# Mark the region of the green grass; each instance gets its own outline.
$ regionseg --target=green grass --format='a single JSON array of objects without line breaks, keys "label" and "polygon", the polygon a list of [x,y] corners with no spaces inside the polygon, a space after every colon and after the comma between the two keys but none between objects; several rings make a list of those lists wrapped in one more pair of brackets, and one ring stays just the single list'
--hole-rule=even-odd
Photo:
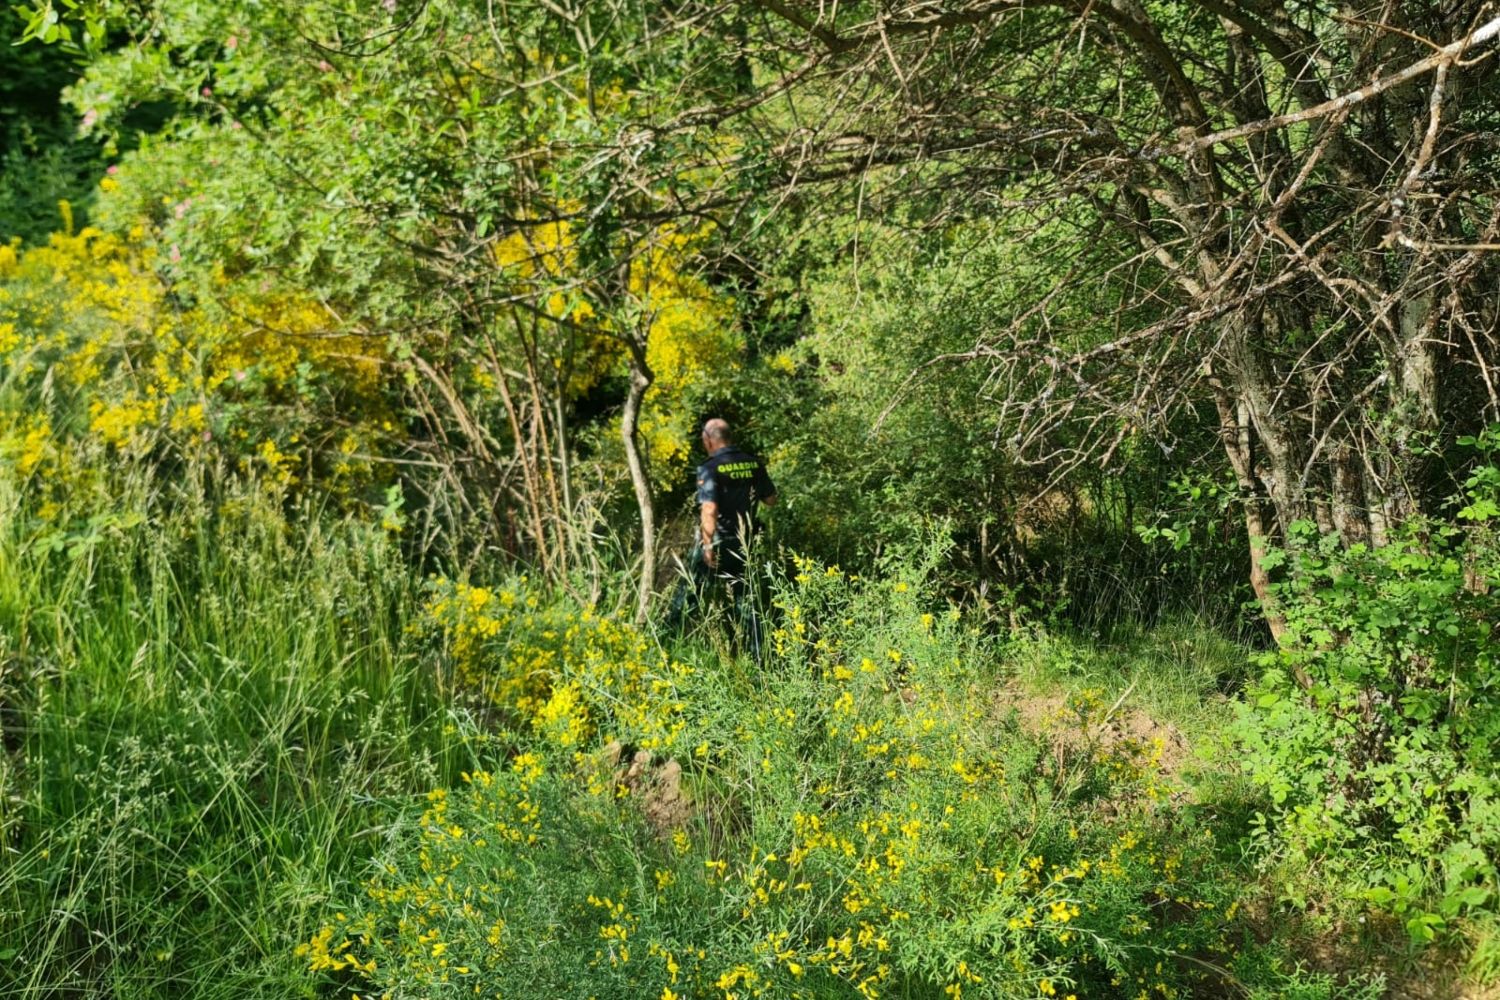
[{"label": "green grass", "polygon": [[460,732],[406,647],[403,629],[416,589],[397,552],[379,533],[347,524],[288,532],[280,514],[252,500],[231,505],[232,516],[191,501],[167,519],[104,532],[79,547],[51,553],[33,542],[14,495],[0,494],[0,681],[7,753],[3,781],[4,858],[0,862],[0,996],[309,996],[310,985],[293,947],[312,933],[326,903],[355,883],[387,824],[419,793],[453,780],[463,762]]},{"label": "green grass", "polygon": [[1124,695],[1122,706],[1142,711],[1155,721],[1172,725],[1189,738],[1217,733],[1229,715],[1228,700],[1248,674],[1252,649],[1229,638],[1209,624],[1192,619],[1178,619],[1147,629],[1120,626],[1113,630],[1107,642],[1069,634],[1037,632],[1015,637],[1004,651],[1004,658],[1022,686],[1037,692],[1071,692],[1086,688],[1100,688],[1109,703]]},{"label": "green grass", "polygon": [[[289,519],[275,504],[251,494],[211,503],[196,494],[148,498],[138,489],[116,498],[114,513],[62,535],[29,517],[20,498],[0,481],[0,961],[0,997],[345,997],[352,985],[313,976],[294,949],[359,898],[373,860],[402,857],[429,789],[455,786],[483,754],[475,726],[435,682],[440,675],[408,632],[422,589],[389,536],[367,526],[305,513]],[[956,714],[990,689],[1014,682],[1048,697],[1091,686],[1198,742],[1220,732],[1249,653],[1207,625],[1186,621],[1133,632],[1116,629],[1108,642],[1040,633],[1010,640],[992,657],[982,634],[965,632],[963,668],[926,695]],[[700,668],[692,725],[718,732],[689,736],[727,748],[712,775],[690,760],[685,781],[701,801],[734,803],[705,850],[754,817],[780,816],[806,791],[805,761],[786,768],[782,788],[763,773],[763,760],[803,754],[806,733],[782,746],[766,728],[768,706],[795,703],[796,718],[815,718],[822,676],[801,667],[758,668],[713,635],[675,650]],[[1298,970],[1296,953],[1279,940],[1248,948],[1236,973],[1252,997],[1375,998],[1378,985],[1342,987],[1336,977]],[[831,604],[813,623],[842,621],[850,648],[919,650],[929,639],[906,604],[874,586],[870,598]],[[1255,880],[1234,839],[1245,823],[1221,802],[1204,801],[1193,815],[1227,836],[1204,885]],[[978,715],[965,740],[970,751],[996,740],[1030,746],[1023,734]],[[1493,940],[1475,949],[1475,980],[1493,975]],[[900,715],[904,702],[875,692],[868,707]],[[539,888],[553,893],[588,874],[570,869]],[[949,652],[945,646],[915,661],[941,667]],[[1007,769],[1025,775],[1036,761],[1022,753]],[[702,872],[694,853],[686,870]]]}]

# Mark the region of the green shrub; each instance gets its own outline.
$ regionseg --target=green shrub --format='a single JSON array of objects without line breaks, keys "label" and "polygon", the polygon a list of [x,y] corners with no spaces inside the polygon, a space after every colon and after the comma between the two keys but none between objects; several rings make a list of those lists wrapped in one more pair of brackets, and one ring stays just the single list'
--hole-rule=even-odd
[{"label": "green shrub", "polygon": [[1234,730],[1243,750],[1242,767],[1270,800],[1262,835],[1267,847],[1299,860],[1315,862],[1339,877],[1353,895],[1401,917],[1414,941],[1430,941],[1456,917],[1493,902],[1500,837],[1500,778],[1493,751],[1500,734],[1500,684],[1494,669],[1493,627],[1500,609],[1500,596],[1489,588],[1497,553],[1491,520],[1500,510],[1492,501],[1500,471],[1483,465],[1470,480],[1460,517],[1472,523],[1466,530],[1420,521],[1405,525],[1387,545],[1343,547],[1304,524],[1286,552],[1272,555],[1286,574],[1275,595],[1288,630],[1283,647],[1260,658],[1264,673],[1239,711]]},{"label": "green shrub", "polygon": [[[353,988],[404,996],[782,997],[846,995],[923,997],[1180,996],[1204,982],[1221,989],[1220,969],[1237,944],[1236,894],[1217,859],[1213,835],[1174,807],[1151,746],[1097,740],[1106,704],[1096,696],[1077,697],[1042,733],[1028,731],[995,695],[981,640],[957,612],[924,607],[913,584],[904,580],[852,581],[837,569],[805,562],[775,597],[779,611],[765,667],[708,658],[661,673],[682,724],[636,755],[629,700],[660,698],[660,688],[622,685],[613,711],[582,710],[596,725],[538,725],[551,698],[523,684],[502,711],[492,759],[457,787],[437,789],[377,858],[361,899],[350,899],[301,950],[308,964]],[[577,642],[539,607],[509,620],[490,648],[448,646],[481,676],[511,677],[540,650]],[[552,692],[578,682],[579,670],[542,655]],[[527,592],[512,583],[512,606],[525,606]],[[594,665],[590,677],[631,676]]]}]

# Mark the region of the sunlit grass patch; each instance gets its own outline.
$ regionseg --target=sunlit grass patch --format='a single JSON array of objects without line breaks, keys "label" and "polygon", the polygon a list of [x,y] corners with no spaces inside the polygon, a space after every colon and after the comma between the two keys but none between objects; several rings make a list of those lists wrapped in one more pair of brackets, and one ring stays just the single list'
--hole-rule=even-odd
[{"label": "sunlit grass patch", "polygon": [[104,531],[70,550],[38,544],[35,519],[8,493],[0,517],[0,662],[6,695],[5,863],[0,865],[0,985],[21,995],[208,996],[289,996],[307,993],[305,968],[292,952],[383,833],[388,817],[426,788],[452,780],[467,762],[462,737],[406,647],[402,627],[415,595],[409,577],[381,534],[348,524],[306,525],[292,535],[277,511],[249,506],[232,515],[190,498],[179,512]]}]

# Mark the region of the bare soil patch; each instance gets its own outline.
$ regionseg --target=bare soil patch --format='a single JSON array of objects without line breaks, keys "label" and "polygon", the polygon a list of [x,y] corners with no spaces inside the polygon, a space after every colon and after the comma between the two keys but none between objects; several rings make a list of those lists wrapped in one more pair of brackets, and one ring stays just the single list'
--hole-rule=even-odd
[{"label": "bare soil patch", "polygon": [[626,789],[628,794],[634,798],[651,828],[659,835],[665,837],[686,825],[695,812],[682,787],[682,768],[676,760],[657,761],[647,750],[637,751],[626,760],[625,748],[617,741],[609,744],[603,751],[606,763],[612,770],[615,784]]},{"label": "bare soil patch", "polygon": [[1095,748],[1128,756],[1143,754],[1155,758],[1156,766],[1164,776],[1175,777],[1192,761],[1192,750],[1182,733],[1173,725],[1156,719],[1128,703],[1128,697],[1121,696],[1118,702],[1056,692],[1036,693],[1013,683],[997,689],[992,706],[995,715],[1002,716],[1014,711],[1022,728],[1047,738],[1059,755],[1076,753],[1091,743]]}]

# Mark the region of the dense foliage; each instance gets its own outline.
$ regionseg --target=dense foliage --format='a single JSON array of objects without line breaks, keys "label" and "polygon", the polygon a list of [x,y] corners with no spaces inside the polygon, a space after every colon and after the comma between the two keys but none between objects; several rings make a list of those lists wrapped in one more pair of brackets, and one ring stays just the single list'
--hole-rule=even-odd
[{"label": "dense foliage", "polygon": [[[1500,696],[1493,676],[1500,518],[1496,157],[1492,62],[1500,24],[1485,5],[1143,4],[577,0],[33,0],[0,16],[0,991],[26,996],[989,997],[1397,997],[1422,976],[1500,978]],[[757,543],[751,594],[767,643],[760,658],[713,600],[683,635],[659,622],[698,514],[691,500],[698,428],[717,415],[766,460],[781,494]]]},{"label": "dense foliage", "polygon": [[[1288,554],[1289,580],[1277,588],[1289,624],[1289,639],[1278,651],[1258,657],[1266,671],[1251,691],[1236,729],[1246,748],[1244,768],[1269,794],[1281,849],[1315,861],[1364,889],[1365,897],[1400,914],[1413,938],[1429,941],[1450,919],[1493,902],[1500,831],[1500,791],[1492,751],[1500,722],[1492,658],[1497,596],[1486,583],[1497,569],[1494,525],[1499,469],[1487,463],[1470,476],[1457,518],[1473,528],[1419,522],[1405,525],[1391,545],[1344,550],[1306,525]],[[1491,450],[1496,438],[1488,434],[1469,443]]]},{"label": "dense foliage", "polygon": [[67,200],[80,215],[87,211],[93,183],[105,167],[98,143],[78,136],[80,115],[63,102],[62,92],[81,72],[79,63],[57,47],[18,44],[25,26],[17,16],[0,16],[0,221],[0,242],[19,236],[31,241],[43,241],[56,227],[56,203]]},{"label": "dense foliage", "polygon": [[[1102,746],[1090,739],[1109,709],[1096,694],[1079,696],[1050,718],[1060,755],[985,698],[993,680],[960,613],[929,614],[903,579],[850,585],[839,570],[807,562],[779,597],[786,622],[770,639],[775,650],[757,676],[652,659],[647,644],[586,613],[569,620],[542,613],[524,592],[441,587],[426,613],[440,624],[456,674],[483,685],[507,712],[519,751],[450,790],[436,790],[410,833],[395,841],[357,903],[307,947],[315,968],[360,971],[383,991],[427,995],[563,993],[582,976],[597,996],[1065,996],[1115,987],[1124,995],[1170,993],[1213,978],[1211,965],[1179,964],[1174,955],[1231,961],[1240,933],[1232,884],[1206,875],[1220,867],[1211,833],[1161,807],[1172,792],[1159,770],[1160,747],[1130,743]],[[688,821],[672,797],[685,788],[706,810]]]}]

